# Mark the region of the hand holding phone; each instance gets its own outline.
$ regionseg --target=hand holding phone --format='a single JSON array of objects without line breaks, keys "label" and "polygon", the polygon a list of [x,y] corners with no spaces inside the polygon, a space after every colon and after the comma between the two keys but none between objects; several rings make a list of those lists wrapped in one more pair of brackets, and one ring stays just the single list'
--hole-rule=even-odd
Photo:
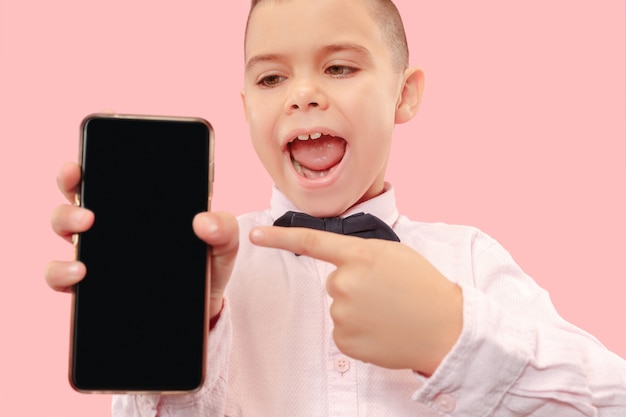
[{"label": "hand holding phone", "polygon": [[79,235],[76,244],[77,259],[85,264],[88,273],[76,286],[74,299],[70,375],[72,387],[83,392],[188,392],[199,388],[203,381],[205,361],[208,293],[206,244],[194,234],[192,222],[196,214],[209,210],[213,175],[213,132],[209,123],[201,119],[116,115],[91,115],[81,125],[80,161],[82,170],[77,202],[94,213],[93,227]]}]

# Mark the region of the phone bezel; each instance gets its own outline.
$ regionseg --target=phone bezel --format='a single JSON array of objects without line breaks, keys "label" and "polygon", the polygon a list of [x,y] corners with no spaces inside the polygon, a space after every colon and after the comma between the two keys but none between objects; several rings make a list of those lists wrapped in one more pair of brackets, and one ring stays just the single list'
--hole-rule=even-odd
[{"label": "phone bezel", "polygon": [[[210,211],[213,192],[214,172],[214,131],[212,126],[206,119],[198,117],[128,114],[93,113],[85,117],[80,123],[79,146],[79,164],[81,168],[81,178],[84,160],[84,143],[86,136],[86,127],[89,122],[96,119],[123,119],[133,121],[152,121],[201,123],[206,126],[209,135],[208,162],[208,188],[207,211]],[[170,395],[190,394],[198,391],[202,388],[206,375],[206,354],[202,358],[202,366],[200,382],[197,387],[189,390],[139,390],[117,389],[85,389],[78,386],[73,379],[74,371],[73,367],[74,335],[74,323],[76,315],[76,293],[75,289],[72,293],[72,302],[70,326],[70,344],[68,374],[69,384],[76,392],[87,394],[129,394],[138,395],[147,394]],[[82,180],[76,190],[74,204],[79,207],[83,207],[82,194]],[[80,232],[72,236],[74,259],[78,259],[78,248],[80,244]],[[207,304],[210,296],[210,278],[207,272],[204,299]],[[202,350],[206,353],[208,339],[208,328],[202,339]],[[206,305],[204,321],[208,327],[209,319],[209,309]],[[207,256],[207,269],[210,261]]]}]

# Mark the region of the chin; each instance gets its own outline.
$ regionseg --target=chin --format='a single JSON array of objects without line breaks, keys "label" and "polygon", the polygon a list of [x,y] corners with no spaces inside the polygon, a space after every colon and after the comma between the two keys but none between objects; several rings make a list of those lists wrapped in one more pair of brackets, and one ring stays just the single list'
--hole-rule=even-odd
[{"label": "chin", "polygon": [[346,199],[346,194],[342,192],[342,195],[319,195],[322,193],[314,193],[314,195],[300,196],[296,199],[292,200],[301,211],[315,217],[323,218],[339,216],[348,210],[360,201],[360,199]]},{"label": "chin", "polygon": [[282,190],[285,194],[296,206],[300,211],[319,218],[340,216],[357,204],[363,202],[380,194],[384,191],[384,181],[375,180],[370,184],[369,182],[358,184],[350,181],[346,181],[346,177],[340,177],[328,184],[321,185],[317,184],[313,187],[306,183],[304,184],[300,181],[287,182]]}]

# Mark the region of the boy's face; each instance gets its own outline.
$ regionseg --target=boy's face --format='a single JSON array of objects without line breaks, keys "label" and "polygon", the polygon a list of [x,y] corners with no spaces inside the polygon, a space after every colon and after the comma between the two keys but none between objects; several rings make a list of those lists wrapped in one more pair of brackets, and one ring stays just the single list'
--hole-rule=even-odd
[{"label": "boy's face", "polygon": [[323,217],[339,215],[358,202],[374,197],[383,191],[385,172],[394,124],[398,121],[396,111],[402,95],[406,75],[394,67],[390,49],[371,14],[367,0],[291,0],[263,2],[254,9],[249,21],[245,51],[246,69],[242,94],[253,145],[263,164],[277,186],[299,209],[312,215]]}]

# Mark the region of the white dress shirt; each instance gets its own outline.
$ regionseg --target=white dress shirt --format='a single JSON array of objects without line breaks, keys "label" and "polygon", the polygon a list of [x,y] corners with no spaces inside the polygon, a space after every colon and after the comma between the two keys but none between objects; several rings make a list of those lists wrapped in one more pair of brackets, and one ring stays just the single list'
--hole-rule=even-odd
[{"label": "white dress shirt", "polygon": [[269,225],[286,211],[298,209],[279,191],[274,189],[269,210],[239,217],[240,247],[221,317],[209,336],[207,376],[203,389],[194,394],[178,396],[114,396],[113,416],[162,416],[327,417],[446,416],[538,416],[553,417],[586,416],[626,416],[626,361],[608,351],[593,337],[562,319],[555,310],[547,293],[519,268],[505,249],[490,237],[473,227],[412,221],[398,213],[393,189],[388,183],[386,192],[349,210],[344,216],[364,212],[376,215],[392,227],[402,242],[423,255],[448,279],[460,286],[463,293],[463,329],[459,340],[431,377],[423,377],[409,370],[389,370],[349,358],[339,351],[332,338],[333,323],[329,315],[330,300],[325,291],[325,279],[335,267],[331,264],[284,251],[253,246],[248,239],[249,232],[254,226]]}]

